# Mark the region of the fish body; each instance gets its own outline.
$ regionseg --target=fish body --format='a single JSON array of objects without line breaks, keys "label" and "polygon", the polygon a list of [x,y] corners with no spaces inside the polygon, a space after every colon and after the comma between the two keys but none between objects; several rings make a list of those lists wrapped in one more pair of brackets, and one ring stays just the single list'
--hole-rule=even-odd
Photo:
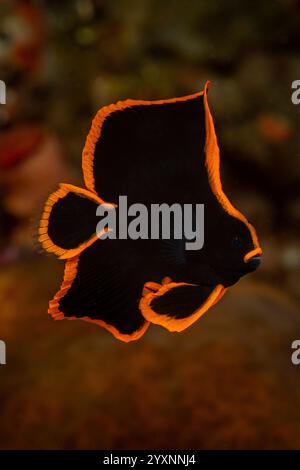
[{"label": "fish body", "polygon": [[[104,327],[120,340],[129,341],[140,338],[152,322],[173,331],[182,331],[191,325],[223,296],[227,288],[237,282],[240,277],[258,267],[262,252],[254,229],[244,216],[231,203],[223,191],[220,176],[220,156],[212,118],[207,99],[208,83],[203,91],[180,98],[157,101],[141,101],[127,100],[102,108],[94,119],[83,150],[82,163],[85,188],[64,184],[47,200],[39,231],[39,238],[45,249],[66,260],[64,279],[60,290],[50,303],[49,312],[55,319],[82,319]],[[115,207],[119,220],[121,209],[118,205],[119,195],[126,195],[128,206],[142,203],[150,214],[153,205],[166,204],[171,207],[176,203],[183,210],[188,205],[204,205],[204,243],[202,249],[188,251],[185,237],[175,238],[172,229],[170,239],[158,238],[99,238],[95,232],[97,224],[96,207],[106,202]]]}]

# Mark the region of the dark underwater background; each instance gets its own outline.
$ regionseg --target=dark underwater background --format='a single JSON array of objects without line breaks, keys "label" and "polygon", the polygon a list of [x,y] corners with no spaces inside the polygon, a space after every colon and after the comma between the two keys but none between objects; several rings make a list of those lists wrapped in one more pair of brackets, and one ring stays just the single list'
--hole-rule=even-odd
[{"label": "dark underwater background", "polygon": [[[0,5],[0,78],[7,84],[7,104],[0,106],[0,337],[7,345],[7,364],[0,367],[0,449],[296,449],[300,448],[300,367],[291,363],[291,343],[300,337],[300,131],[300,107],[291,103],[292,82],[300,78],[300,3],[296,0],[237,1],[88,0],[50,1],[3,1]],[[42,205],[49,192],[63,181],[81,185],[81,151],[94,114],[102,106],[121,99],[163,99],[193,93],[202,89],[207,79],[212,81],[209,98],[221,152],[221,172],[225,193],[255,226],[264,252],[261,268],[231,288],[222,300],[188,330],[176,335],[153,325],[141,340],[127,344],[119,342],[106,331],[85,322],[55,322],[47,316],[48,301],[60,286],[64,263],[37,251],[33,235]]]}]

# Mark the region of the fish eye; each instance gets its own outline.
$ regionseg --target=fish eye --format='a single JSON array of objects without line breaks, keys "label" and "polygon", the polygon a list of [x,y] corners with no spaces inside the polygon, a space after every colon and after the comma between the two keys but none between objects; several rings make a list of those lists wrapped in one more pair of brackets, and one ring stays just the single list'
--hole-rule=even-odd
[{"label": "fish eye", "polygon": [[238,236],[236,236],[232,238],[231,244],[233,248],[240,248],[242,245],[242,239]]}]

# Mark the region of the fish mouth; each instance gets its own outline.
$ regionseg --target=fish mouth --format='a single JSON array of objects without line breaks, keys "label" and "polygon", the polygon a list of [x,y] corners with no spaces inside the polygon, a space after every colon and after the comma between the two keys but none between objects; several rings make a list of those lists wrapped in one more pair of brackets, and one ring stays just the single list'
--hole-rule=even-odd
[{"label": "fish mouth", "polygon": [[245,254],[244,258],[244,262],[246,263],[250,261],[252,258],[257,257],[255,256],[261,257],[262,253],[262,249],[259,247],[257,247]]},{"label": "fish mouth", "polygon": [[259,247],[247,253],[244,258],[245,266],[247,272],[252,272],[256,270],[260,265],[262,260],[262,251]]}]

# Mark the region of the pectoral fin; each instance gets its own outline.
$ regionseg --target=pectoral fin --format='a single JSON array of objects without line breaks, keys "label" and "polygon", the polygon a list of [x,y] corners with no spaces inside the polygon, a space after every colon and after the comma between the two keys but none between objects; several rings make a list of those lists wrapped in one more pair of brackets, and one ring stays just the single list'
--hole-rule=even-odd
[{"label": "pectoral fin", "polygon": [[45,205],[44,211],[40,222],[39,233],[39,240],[45,250],[55,254],[61,259],[70,258],[76,256],[85,248],[97,240],[96,229],[97,221],[96,212],[97,206],[103,202],[98,196],[87,190],[68,184],[61,184],[58,190],[50,195]]}]

